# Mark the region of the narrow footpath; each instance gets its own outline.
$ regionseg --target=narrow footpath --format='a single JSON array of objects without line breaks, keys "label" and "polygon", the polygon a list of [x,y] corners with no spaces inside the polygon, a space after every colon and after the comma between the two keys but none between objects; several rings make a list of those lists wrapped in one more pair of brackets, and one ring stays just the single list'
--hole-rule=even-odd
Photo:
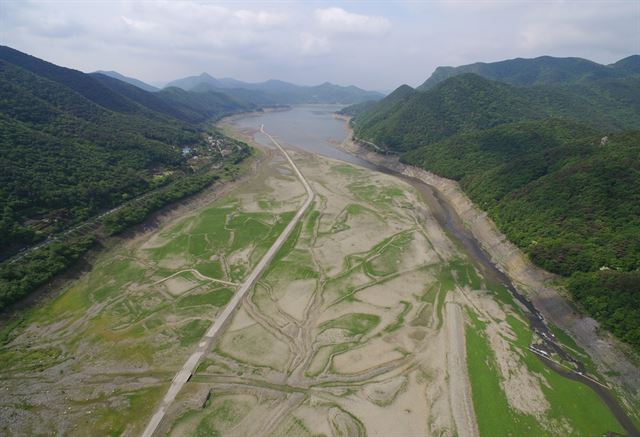
[{"label": "narrow footpath", "polygon": [[152,437],[179,393],[193,374],[205,354],[209,352],[216,337],[222,330],[246,295],[262,273],[268,266],[278,251],[291,234],[293,230],[314,200],[315,194],[297,166],[284,149],[273,137],[264,130],[263,124],[261,130],[281,152],[285,157],[295,172],[307,192],[307,198],[294,217],[252,271],[224,309],[218,316],[213,324],[199,342],[197,348],[173,378],[171,385],[153,416],[142,434],[143,437]]}]

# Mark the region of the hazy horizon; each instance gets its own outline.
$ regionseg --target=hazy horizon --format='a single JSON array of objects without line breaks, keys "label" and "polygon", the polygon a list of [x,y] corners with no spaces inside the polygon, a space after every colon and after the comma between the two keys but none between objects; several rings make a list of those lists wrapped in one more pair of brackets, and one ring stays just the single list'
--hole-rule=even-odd
[{"label": "hazy horizon", "polygon": [[112,70],[157,86],[173,80],[206,72],[216,78],[229,77],[249,83],[277,79],[302,85],[315,85],[325,82],[358,86],[369,90],[389,91],[404,83],[414,86],[421,84],[437,66],[499,61],[518,57],[531,58],[539,56],[581,57],[606,65],[640,51],[640,2],[624,1],[563,2],[491,1],[444,1],[363,2],[285,1],[243,2],[138,2],[134,1],[78,3],[70,2],[4,1],[0,11],[1,43],[56,64],[85,71]]}]

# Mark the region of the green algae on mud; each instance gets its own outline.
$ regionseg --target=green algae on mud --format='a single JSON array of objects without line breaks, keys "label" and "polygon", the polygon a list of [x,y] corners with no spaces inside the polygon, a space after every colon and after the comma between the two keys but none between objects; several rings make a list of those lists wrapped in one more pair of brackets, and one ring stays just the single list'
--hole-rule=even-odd
[{"label": "green algae on mud", "polygon": [[518,411],[510,406],[502,386],[502,376],[493,351],[485,333],[486,323],[479,320],[472,310],[467,311],[470,321],[465,333],[467,348],[467,363],[472,389],[472,396],[480,433],[484,436],[501,435],[530,435],[534,434],[571,435],[602,435],[610,433],[623,433],[624,431],[611,413],[592,389],[576,381],[569,380],[546,368],[528,348],[533,334],[526,324],[512,316],[508,316],[507,320],[516,337],[511,346],[520,356],[529,371],[545,382],[540,386],[549,406],[543,415],[535,416]]}]

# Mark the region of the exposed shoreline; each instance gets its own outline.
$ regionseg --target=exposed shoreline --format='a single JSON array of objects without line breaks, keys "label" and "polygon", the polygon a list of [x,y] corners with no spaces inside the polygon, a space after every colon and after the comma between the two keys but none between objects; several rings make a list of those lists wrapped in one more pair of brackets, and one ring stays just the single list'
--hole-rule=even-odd
[{"label": "exposed shoreline", "polygon": [[558,277],[533,264],[523,252],[503,235],[487,214],[474,204],[462,190],[457,182],[444,178],[422,169],[400,163],[397,156],[382,155],[358,144],[353,141],[353,132],[349,124],[350,117],[335,116],[344,121],[349,136],[339,147],[366,160],[410,177],[416,178],[431,186],[439,192],[444,200],[449,203],[498,268],[508,275],[514,283],[533,303],[549,321],[570,335],[591,356],[600,373],[608,375],[607,379],[616,385],[616,389],[632,412],[640,403],[640,368],[633,362],[638,359],[631,349],[608,333],[599,330],[599,325],[594,319],[578,312],[570,299],[551,284]]}]

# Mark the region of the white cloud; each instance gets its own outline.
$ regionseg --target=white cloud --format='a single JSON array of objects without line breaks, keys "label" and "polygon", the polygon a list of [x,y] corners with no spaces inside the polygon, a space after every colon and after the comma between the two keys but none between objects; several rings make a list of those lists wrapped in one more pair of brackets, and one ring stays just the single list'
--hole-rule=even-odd
[{"label": "white cloud", "polygon": [[330,6],[320,1],[266,0],[191,0],[171,1],[129,0],[85,2],[74,0],[0,0],[0,42],[51,62],[85,71],[113,70],[151,82],[161,82],[206,71],[215,76],[229,76],[248,81],[258,81],[273,78],[308,84],[329,81],[380,89],[392,89],[401,83],[420,84],[439,65],[457,65],[480,61],[490,62],[515,57],[533,57],[542,55],[583,57],[606,64],[640,51],[638,28],[640,21],[640,2],[620,0],[603,1],[549,0],[543,2],[490,0],[419,1],[399,2],[333,0]]},{"label": "white cloud", "polygon": [[325,37],[317,36],[311,33],[305,32],[300,33],[300,46],[302,54],[308,55],[312,55],[325,54],[330,52],[330,45],[328,39]]},{"label": "white cloud", "polygon": [[141,20],[137,20],[122,16],[122,20],[124,21],[127,26],[134,30],[143,32],[153,30],[159,26],[155,23],[149,22]]},{"label": "white cloud", "polygon": [[532,7],[521,25],[520,36],[520,47],[525,50],[543,52],[559,50],[584,52],[587,48],[593,50],[608,49],[612,51],[624,51],[635,38],[637,51],[640,40],[638,32],[638,21],[634,24],[631,18],[635,16],[637,21],[640,11],[640,3],[626,2],[614,2],[615,6],[607,8],[597,3],[552,3],[538,7]]},{"label": "white cloud", "polygon": [[287,22],[288,18],[285,14],[279,13],[273,13],[265,11],[254,11],[244,9],[233,12],[233,16],[243,25],[248,26],[258,26],[267,28],[281,25]]},{"label": "white cloud", "polygon": [[390,29],[391,24],[387,18],[376,16],[371,16],[351,13],[339,7],[332,7],[324,9],[316,9],[314,14],[319,25],[324,29],[332,32],[341,33],[347,33],[371,35],[384,34]]}]

